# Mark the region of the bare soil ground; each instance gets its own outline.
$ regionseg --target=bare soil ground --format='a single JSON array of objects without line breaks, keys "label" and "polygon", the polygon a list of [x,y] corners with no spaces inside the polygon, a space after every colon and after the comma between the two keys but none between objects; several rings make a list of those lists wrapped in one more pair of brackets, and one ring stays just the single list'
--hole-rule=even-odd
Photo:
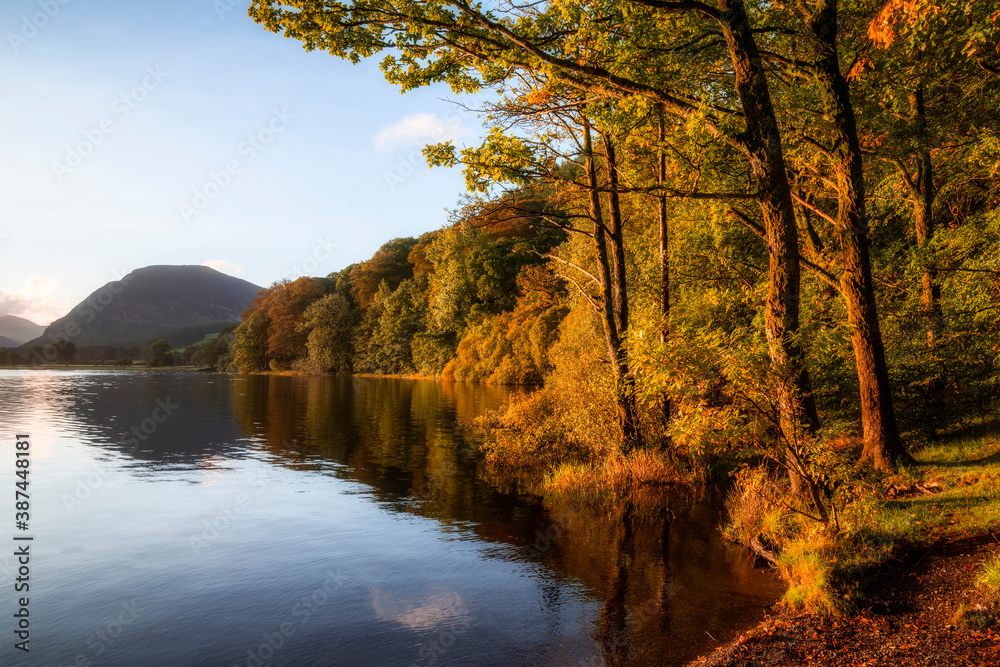
[{"label": "bare soil ground", "polygon": [[[878,666],[1000,666],[1000,610],[985,608],[974,586],[974,571],[977,565],[1000,548],[1000,534],[940,538],[927,543],[899,547],[894,558],[865,574],[859,592],[858,613],[834,618],[776,612],[775,616],[714,652],[691,663],[693,667],[748,667],[761,665]],[[961,604],[976,611],[956,626],[956,612]]]}]

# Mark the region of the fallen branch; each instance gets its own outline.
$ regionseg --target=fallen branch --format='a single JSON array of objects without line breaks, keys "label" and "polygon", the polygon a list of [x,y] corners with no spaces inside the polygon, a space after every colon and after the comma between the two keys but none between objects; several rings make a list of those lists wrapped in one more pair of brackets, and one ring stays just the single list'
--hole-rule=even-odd
[{"label": "fallen branch", "polygon": [[919,492],[928,495],[935,495],[941,492],[942,488],[940,484],[936,482],[931,482],[924,484],[918,482],[908,486],[897,486],[891,483],[884,491],[884,496],[891,498],[896,498],[908,495],[913,495]]},{"label": "fallen branch", "polygon": [[777,565],[777,555],[772,551],[763,546],[758,537],[754,536],[749,542],[749,546],[754,553],[761,558],[767,561],[773,565]]}]

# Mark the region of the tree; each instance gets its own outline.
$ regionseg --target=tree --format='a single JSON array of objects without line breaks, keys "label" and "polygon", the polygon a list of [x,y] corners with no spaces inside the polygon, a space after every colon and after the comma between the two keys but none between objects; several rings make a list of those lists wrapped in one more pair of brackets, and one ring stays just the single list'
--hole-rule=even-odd
[{"label": "tree", "polygon": [[148,367],[170,365],[173,361],[170,344],[164,339],[149,339],[143,346],[141,352],[141,357]]},{"label": "tree", "polygon": [[995,45],[1000,38],[995,3],[979,0],[962,3],[937,3],[926,0],[888,0],[870,20],[867,35],[879,49],[871,53],[875,61],[870,68],[859,68],[858,77],[873,88],[881,107],[873,110],[874,120],[891,140],[877,147],[879,156],[895,166],[912,209],[914,235],[921,265],[921,302],[928,345],[932,349],[944,326],[939,276],[930,251],[937,228],[941,222],[939,194],[953,189],[948,181],[956,180],[968,184],[983,183],[986,179],[971,168],[970,152],[988,136],[997,119],[1000,61]]},{"label": "tree", "polygon": [[[613,369],[615,400],[623,447],[626,451],[642,443],[635,393],[635,380],[631,371],[625,341],[630,324],[624,230],[619,181],[620,166],[615,146],[618,140],[608,131],[599,131],[599,154],[595,148],[593,122],[588,108],[565,111],[578,105],[576,98],[557,96],[550,87],[543,96],[532,90],[513,101],[494,106],[496,114],[512,125],[533,126],[546,121],[561,128],[559,135],[539,133],[529,139],[510,135],[495,127],[481,147],[462,151],[461,161],[466,166],[466,181],[472,191],[486,192],[496,183],[509,183],[516,187],[499,201],[514,210],[523,207],[517,186],[523,188],[531,183],[562,189],[561,210],[540,211],[545,224],[569,233],[587,237],[591,242],[594,267],[589,271],[578,264],[548,252],[542,256],[565,264],[583,276],[583,282],[597,286],[596,295],[569,276],[562,274],[565,279],[575,283],[599,316],[603,326],[608,360]],[[426,150],[432,163],[450,164],[458,162],[451,145],[437,145]],[[568,171],[559,167],[560,158],[577,168]],[[461,359],[465,348],[459,343],[458,354]]]},{"label": "tree", "polygon": [[234,333],[222,333],[215,338],[207,341],[194,348],[190,357],[192,362],[200,366],[210,368],[214,370],[225,370],[220,361],[221,359],[227,357],[235,339]]},{"label": "tree", "polygon": [[413,276],[416,277],[423,273],[430,273],[434,271],[434,266],[426,254],[427,250],[430,246],[438,237],[440,233],[437,231],[433,231],[421,235],[407,257],[407,261],[412,267]]},{"label": "tree", "polygon": [[616,403],[626,451],[642,443],[635,396],[635,382],[624,343],[629,327],[629,306],[626,276],[623,224],[618,187],[618,166],[614,144],[609,134],[602,135],[607,183],[607,225],[605,220],[599,196],[599,188],[590,124],[585,119],[583,149],[589,204],[589,215],[593,223],[593,235],[597,256],[598,275],[601,295],[599,304],[608,348],[608,355],[614,367]]},{"label": "tree", "polygon": [[299,326],[303,319],[306,309],[314,302],[323,296],[324,290],[321,281],[315,278],[303,277],[293,281],[282,281],[274,284],[268,291],[265,301],[268,317],[267,351],[270,359],[283,363],[289,363],[305,353],[307,335]]},{"label": "tree", "polygon": [[505,235],[497,228],[506,221],[496,213],[504,204],[478,202],[468,204],[454,225],[442,231],[424,252],[433,269],[430,278],[430,318],[435,331],[461,334],[466,327],[484,316],[498,314],[513,308],[517,294],[516,281],[518,273],[524,266],[541,262],[540,253],[546,252],[559,240],[547,229],[535,229],[522,236]]},{"label": "tree", "polygon": [[77,345],[73,342],[64,342],[58,345],[58,349],[56,355],[56,361],[63,363],[69,363],[73,361],[77,352]]},{"label": "tree", "polygon": [[[236,329],[238,345],[242,352],[238,354],[240,372],[251,372],[269,367],[273,364],[279,367],[287,365],[306,354],[307,333],[300,326],[306,309],[325,294],[324,282],[319,278],[302,277],[294,281],[284,280],[276,282],[270,287],[260,291],[248,310],[243,313],[243,325],[252,320],[254,324]],[[259,361],[263,368],[257,368]]]},{"label": "tree", "polygon": [[19,366],[23,364],[24,360],[15,352],[11,350],[0,351],[0,363],[9,366]]},{"label": "tree", "polygon": [[427,300],[428,281],[425,273],[420,278],[404,280],[392,291],[386,282],[382,282],[364,315],[355,343],[358,354],[358,367],[364,371],[390,374],[411,373],[415,371],[412,347],[414,337],[426,328]]},{"label": "tree", "polygon": [[353,294],[361,308],[366,308],[384,280],[391,289],[395,289],[403,280],[414,277],[414,268],[409,259],[410,254],[418,245],[417,239],[409,238],[396,238],[382,245],[372,258],[355,266],[350,273],[350,277]]},{"label": "tree", "polygon": [[[659,300],[661,323],[659,334],[660,345],[666,345],[669,334],[669,322],[671,295],[670,284],[669,227],[667,212],[668,198],[665,191],[667,180],[665,147],[666,137],[666,125],[662,108],[657,107],[657,119],[656,183],[662,190],[656,198],[659,248]],[[663,426],[667,427],[670,421],[671,405],[669,398],[666,394],[662,394],[658,402]]]},{"label": "tree", "polygon": [[353,369],[353,332],[359,318],[357,310],[353,308],[344,296],[335,293],[329,294],[310,305],[305,312],[302,326],[308,335],[307,342],[308,358],[311,365],[322,372],[350,374]]},{"label": "tree", "polygon": [[[383,72],[403,90],[446,82],[457,93],[490,89],[496,96],[487,109],[493,127],[482,145],[458,153],[449,145],[426,147],[430,163],[464,164],[469,190],[484,197],[465,221],[535,219],[539,225],[566,229],[575,239],[556,250],[536,248],[599,316],[626,447],[639,440],[634,339],[650,326],[652,283],[634,269],[651,266],[653,222],[659,239],[657,297],[660,350],[671,347],[670,318],[696,320],[713,334],[744,329],[749,320],[764,334],[740,345],[756,363],[758,340],[767,343],[768,370],[743,383],[706,363],[704,374],[727,378],[731,392],[755,393],[743,403],[774,418],[782,455],[795,483],[819,420],[806,360],[832,350],[838,361],[838,381],[819,388],[829,410],[835,384],[857,384],[864,445],[862,459],[885,471],[910,458],[900,438],[889,370],[901,368],[899,303],[921,294],[926,347],[916,355],[925,364],[941,363],[945,341],[959,341],[948,328],[941,284],[955,285],[951,315],[959,313],[959,293],[975,294],[975,304],[960,307],[972,330],[994,334],[990,286],[953,278],[958,271],[992,278],[997,194],[998,13],[988,0],[949,4],[932,0],[890,0],[873,4],[821,0],[801,4],[651,0],[474,5],[462,1],[376,0],[324,3],[307,0],[252,0],[250,14],[270,30],[353,61],[387,51]],[[390,249],[368,266],[352,272],[354,294],[367,309],[358,341],[369,361],[385,350],[394,361],[419,348],[422,366],[438,367],[442,352],[457,343],[463,367],[485,376],[486,356],[505,356],[525,338],[494,330],[527,323],[501,314],[521,307],[520,296],[509,288],[513,262],[505,246],[464,226],[403,253]],[[671,299],[669,199],[713,226],[728,215],[728,229],[715,235],[709,258],[741,262],[738,311],[719,323],[709,298],[692,293],[708,281],[676,271],[674,282],[701,303]],[[406,328],[414,301],[403,298],[416,274],[429,276],[430,325]],[[910,247],[891,255],[906,239],[885,239],[897,226],[900,191],[912,220]],[[729,280],[729,274],[677,244],[675,257]],[[664,389],[669,371],[661,372],[659,412],[670,417]],[[685,230],[674,239],[702,243],[710,234]],[[898,274],[919,275],[916,286],[899,287]],[[803,283],[800,266],[821,282]],[[819,303],[815,313],[802,310],[802,303]],[[839,328],[851,330],[848,349]]]},{"label": "tree", "polygon": [[[839,289],[846,305],[860,389],[860,401],[864,448],[861,459],[885,471],[894,471],[897,462],[911,462],[912,458],[903,446],[898,431],[885,352],[876,305],[868,236],[870,222],[866,207],[864,168],[856,119],[848,82],[841,71],[838,29],[844,18],[838,14],[838,0],[824,0],[815,4],[798,6],[814,60],[805,63],[788,58],[782,59],[784,63],[803,70],[818,83],[824,123],[811,124],[820,129],[817,137],[807,137],[811,146],[825,156],[832,178],[807,166],[804,171],[821,184],[832,182],[837,204],[836,216],[825,216],[834,222],[841,251]],[[796,197],[803,206],[820,213],[818,208],[802,197]]]},{"label": "tree", "polygon": [[234,370],[241,373],[252,373],[266,370],[269,366],[269,358],[267,352],[267,330],[262,315],[246,311],[242,323],[236,328],[232,347],[233,357],[232,365]]}]

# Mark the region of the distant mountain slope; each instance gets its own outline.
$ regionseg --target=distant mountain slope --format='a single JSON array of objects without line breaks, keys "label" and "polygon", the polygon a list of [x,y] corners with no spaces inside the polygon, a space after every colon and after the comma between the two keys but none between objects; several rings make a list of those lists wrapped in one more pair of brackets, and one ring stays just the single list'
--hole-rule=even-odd
[{"label": "distant mountain slope", "polygon": [[174,266],[158,265],[135,270],[121,280],[109,283],[94,292],[65,316],[52,323],[41,337],[30,341],[30,345],[43,345],[62,339],[70,340],[78,346],[124,346],[141,344],[144,340],[182,331],[187,334],[172,343],[179,346],[198,340],[209,330],[217,330],[223,323],[238,322],[243,310],[249,307],[253,298],[261,288],[241,279],[232,277],[205,266]]},{"label": "distant mountain slope", "polygon": [[21,317],[10,315],[0,315],[0,347],[15,347],[38,337],[42,334],[46,327],[44,327]]}]

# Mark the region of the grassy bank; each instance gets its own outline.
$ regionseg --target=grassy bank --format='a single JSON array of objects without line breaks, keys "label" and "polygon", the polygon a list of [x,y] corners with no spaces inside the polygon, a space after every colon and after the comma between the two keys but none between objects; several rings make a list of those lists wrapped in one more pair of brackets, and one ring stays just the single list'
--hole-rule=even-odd
[{"label": "grassy bank", "polygon": [[[871,570],[895,556],[903,546],[916,548],[945,539],[984,534],[1000,528],[1000,419],[969,425],[930,444],[908,444],[916,462],[888,475],[857,464],[861,447],[855,438],[829,433],[807,445],[806,466],[812,490],[794,491],[778,460],[781,449],[762,450],[751,440],[731,440],[727,447],[697,447],[677,441],[659,442],[623,454],[607,427],[611,419],[586,419],[555,393],[540,390],[480,420],[480,426],[489,432],[483,451],[489,468],[524,481],[521,488],[544,496],[603,495],[630,497],[651,488],[680,484],[720,483],[730,485],[723,533],[732,541],[744,544],[773,566],[788,586],[783,603],[790,609],[829,616],[849,612],[864,604],[864,583]],[[983,588],[1000,592],[1000,560],[983,567]]]},{"label": "grassy bank", "polygon": [[[793,499],[781,482],[772,478],[762,468],[747,468],[740,472],[729,500],[730,520],[725,529],[728,537],[754,547],[771,561],[788,585],[784,601],[788,607],[812,613],[835,614],[853,611],[864,604],[864,580],[871,569],[894,557],[900,547],[920,549],[944,540],[988,534],[1000,528],[1000,421],[973,426],[933,444],[914,449],[915,464],[904,467],[891,476],[846,467],[824,479],[831,491],[825,501],[831,516],[826,522],[818,519],[814,505]],[[1000,561],[980,565],[983,599],[994,599],[1000,589]],[[851,447],[845,447],[845,460],[853,460]]]},{"label": "grassy bank", "polygon": [[886,480],[901,492],[890,489],[888,493],[899,497],[885,500],[881,521],[887,530],[893,530],[907,539],[917,542],[949,534],[968,534],[994,530],[1000,527],[1000,421],[971,428],[969,433],[924,448],[916,452],[917,465],[906,468],[898,475]]},{"label": "grassy bank", "polygon": [[784,525],[766,527],[775,544],[777,568],[789,585],[784,601],[786,609],[691,665],[735,667],[751,664],[786,666],[809,664],[818,666],[931,664],[954,665],[997,665],[1000,647],[1000,527],[1000,423],[994,421],[970,427],[932,444],[912,448],[916,462],[894,475],[868,479],[866,484],[837,490],[844,503],[840,531],[810,530],[787,512],[774,515]]}]

